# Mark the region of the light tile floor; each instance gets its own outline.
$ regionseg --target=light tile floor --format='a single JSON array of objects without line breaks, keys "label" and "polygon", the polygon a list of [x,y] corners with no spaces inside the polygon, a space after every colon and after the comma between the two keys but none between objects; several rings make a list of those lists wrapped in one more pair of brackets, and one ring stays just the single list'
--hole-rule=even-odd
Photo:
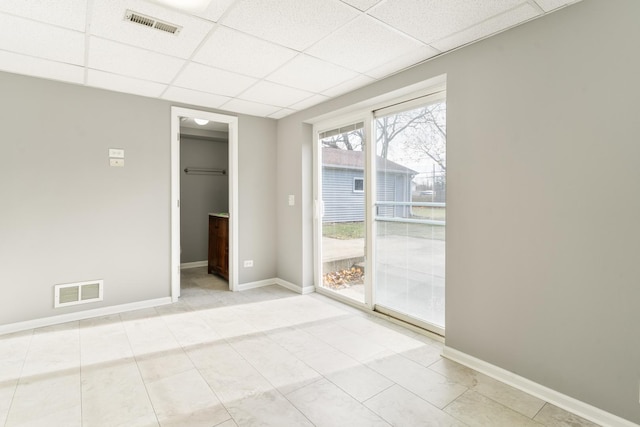
[{"label": "light tile floor", "polygon": [[472,370],[439,357],[443,346],[425,336],[315,294],[302,296],[274,285],[238,293],[226,291],[227,284],[201,268],[183,271],[182,299],[176,304],[0,336],[0,425],[11,426],[276,426],[280,427],[299,426],[592,426],[596,425]]}]

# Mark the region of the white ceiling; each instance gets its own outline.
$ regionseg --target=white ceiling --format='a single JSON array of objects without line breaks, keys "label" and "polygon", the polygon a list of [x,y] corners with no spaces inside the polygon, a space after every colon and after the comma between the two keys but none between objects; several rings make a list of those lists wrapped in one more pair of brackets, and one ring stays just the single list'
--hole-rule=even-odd
[{"label": "white ceiling", "polygon": [[[368,84],[447,51],[505,30],[575,2],[570,0],[99,0],[0,0],[0,70],[252,115],[280,118]],[[177,36],[124,20],[128,10],[182,27]]]}]

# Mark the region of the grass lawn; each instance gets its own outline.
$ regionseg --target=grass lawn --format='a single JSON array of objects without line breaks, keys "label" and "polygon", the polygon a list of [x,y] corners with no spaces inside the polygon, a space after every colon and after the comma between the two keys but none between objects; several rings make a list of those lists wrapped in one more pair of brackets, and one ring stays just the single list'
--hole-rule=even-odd
[{"label": "grass lawn", "polygon": [[323,223],[323,236],[337,239],[346,240],[360,238],[364,238],[364,222],[341,222],[337,223]]},{"label": "grass lawn", "polygon": [[412,208],[412,212],[415,218],[424,219],[438,220],[443,221],[446,219],[446,208],[438,207],[419,207],[415,206]]},{"label": "grass lawn", "polygon": [[[406,236],[439,240],[445,240],[445,227],[425,224],[404,223],[394,222],[381,222],[378,223],[377,231],[379,236],[391,235]],[[338,239],[346,240],[364,237],[364,222],[346,222],[342,223],[323,223],[323,236]],[[438,218],[428,218],[431,219],[440,219]],[[428,210],[433,208],[424,208]]]}]

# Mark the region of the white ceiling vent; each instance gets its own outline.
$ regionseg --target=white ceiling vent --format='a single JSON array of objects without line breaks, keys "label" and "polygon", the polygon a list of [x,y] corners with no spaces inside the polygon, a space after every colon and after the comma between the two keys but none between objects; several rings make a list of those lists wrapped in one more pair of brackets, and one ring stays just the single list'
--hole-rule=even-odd
[{"label": "white ceiling vent", "polygon": [[178,34],[182,28],[182,27],[176,25],[161,21],[155,18],[150,17],[127,9],[124,19],[131,22],[172,34]]},{"label": "white ceiling vent", "polygon": [[54,307],[56,308],[99,301],[103,301],[103,280],[95,280],[92,281],[55,285]]}]

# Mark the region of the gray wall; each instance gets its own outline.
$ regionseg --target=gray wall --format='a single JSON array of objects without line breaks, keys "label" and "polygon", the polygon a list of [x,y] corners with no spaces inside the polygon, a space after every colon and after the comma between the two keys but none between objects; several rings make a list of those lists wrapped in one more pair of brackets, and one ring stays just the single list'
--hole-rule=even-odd
[{"label": "gray wall", "polygon": [[[169,296],[169,280],[169,141],[170,123],[167,104],[140,97],[124,95],[43,80],[0,73],[0,117],[3,154],[0,158],[0,199],[2,203],[0,227],[0,281],[4,295],[0,300],[0,323],[4,324],[104,306]],[[104,302],[53,310],[53,285],[104,278]],[[125,168],[109,167],[108,148],[125,149]]]},{"label": "gray wall", "polygon": [[304,286],[312,264],[312,226],[310,189],[301,187],[311,180],[311,131],[301,125],[305,120],[434,76],[447,73],[448,135],[446,345],[635,422],[640,422],[638,387],[640,375],[640,285],[640,224],[640,157],[638,103],[640,96],[640,58],[638,54],[640,3],[635,0],[585,1],[439,58],[279,122],[279,163],[278,192],[279,201],[291,190],[303,195],[302,205],[291,209],[279,208],[279,273]]},{"label": "gray wall", "polygon": [[[276,121],[249,116],[241,116],[239,123],[239,212],[240,241],[239,246],[239,284],[269,279],[277,277],[276,214],[276,155]],[[243,260],[254,260],[254,267],[243,268]]]},{"label": "gray wall", "polygon": [[[0,127],[2,131],[0,165],[0,284],[4,293],[0,303],[0,325],[90,309],[170,296],[170,102],[4,73],[0,73]],[[275,217],[276,121],[239,115],[239,250],[241,258],[251,256],[255,263],[253,270],[240,268],[239,283],[273,278],[276,272]],[[105,294],[103,302],[53,310],[53,285],[93,279],[105,279]],[[109,168],[108,148],[124,148],[125,168]]]},{"label": "gray wall", "polygon": [[208,260],[208,212],[228,212],[229,188],[228,175],[185,174],[184,169],[188,167],[213,168],[228,170],[228,143],[215,140],[191,138],[183,135],[180,141],[180,197],[181,207],[180,211],[181,233],[181,263],[186,263]]},{"label": "gray wall", "polygon": [[[302,228],[303,220],[302,206],[312,204],[309,186],[305,187],[306,200],[303,200],[302,183],[305,178],[309,180],[311,163],[303,160],[302,155],[303,141],[310,143],[310,137],[311,127],[302,123],[298,120],[279,120],[278,124],[277,173],[277,194],[276,198],[277,226],[277,242],[278,248],[277,271],[278,277],[299,286],[313,286],[313,282],[304,283],[302,274],[309,274],[308,268],[303,268],[303,232]],[[288,195],[292,195],[296,198],[294,206],[288,206]],[[305,253],[309,256],[310,248],[305,246]]]}]

